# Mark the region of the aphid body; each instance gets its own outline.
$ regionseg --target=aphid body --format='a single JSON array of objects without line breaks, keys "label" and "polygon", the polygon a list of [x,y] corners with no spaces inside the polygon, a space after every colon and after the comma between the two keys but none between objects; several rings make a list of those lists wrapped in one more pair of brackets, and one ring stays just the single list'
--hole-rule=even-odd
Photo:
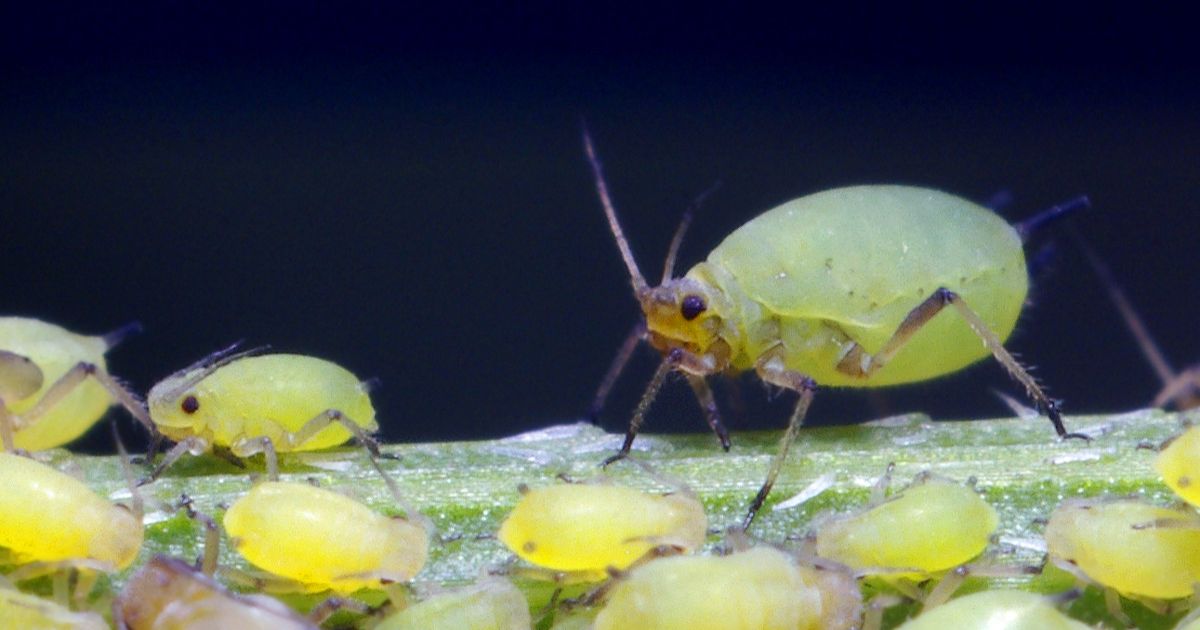
[{"label": "aphid body", "polygon": [[0,452],[0,543],[8,564],[25,564],[35,562],[94,561],[119,569],[129,566],[138,554],[143,541],[141,515],[122,506],[110,503],[76,479],[51,467],[28,458]]},{"label": "aphid body", "polygon": [[15,418],[14,441],[16,448],[35,451],[57,447],[72,441],[89,429],[113,403],[113,397],[99,381],[83,378],[64,389],[58,389],[35,419],[26,419],[21,416],[33,410],[60,380],[78,365],[91,366],[102,373],[106,368],[104,354],[137,325],[102,336],[88,336],[76,334],[56,325],[34,319],[15,317],[0,317],[0,400],[6,413]]},{"label": "aphid body", "polygon": [[276,600],[262,595],[235,595],[214,580],[179,560],[156,556],[131,577],[113,605],[114,619],[120,628],[131,630],[218,630],[230,628],[250,630],[315,630],[317,626]]},{"label": "aphid body", "polygon": [[374,630],[529,630],[533,625],[526,598],[513,584],[504,579],[492,577],[484,579],[471,586],[434,595],[391,616],[376,626]]},{"label": "aphid body", "polygon": [[499,539],[515,553],[532,564],[556,571],[577,572],[583,578],[602,579],[607,568],[624,569],[656,547],[667,546],[689,552],[702,545],[706,536],[707,521],[702,504],[690,493],[655,494],[628,487],[605,484],[559,484],[525,491],[517,505],[502,524],[498,533]]},{"label": "aphid body", "polygon": [[723,443],[728,447],[705,376],[753,369],[764,382],[801,394],[774,463],[743,524],[747,527],[766,498],[809,407],[817,384],[867,387],[916,382],[954,372],[991,353],[1048,414],[1059,436],[1068,436],[1056,406],[1002,345],[1015,326],[1027,293],[1028,280],[1022,241],[1032,228],[1087,203],[1085,199],[1054,209],[1014,228],[983,206],[934,189],[894,185],[853,186],[820,192],[790,201],[762,214],[735,230],[702,261],[680,278],[671,278],[672,253],[660,287],[651,287],[640,272],[616,216],[589,137],[585,144],[608,221],[631,277],[634,293],[644,315],[647,340],[665,356],[638,408],[617,459],[628,453],[645,412],[669,370],[683,370]]},{"label": "aphid body", "polygon": [[[727,556],[678,556],[653,560],[637,567],[616,581],[594,623],[594,630],[611,630],[631,628],[655,628],[661,630],[790,630],[850,628],[858,623],[861,615],[845,615],[846,607],[837,604],[824,593],[815,569],[804,570],[785,553],[766,547],[755,548]],[[861,600],[857,588],[840,593],[860,604]],[[862,606],[852,606],[859,614]]]},{"label": "aphid body", "polygon": [[382,515],[350,497],[306,484],[273,481],[260,483],[229,507],[222,522],[235,547],[252,565],[295,583],[295,590],[314,592],[330,589],[345,594],[363,588],[378,588],[385,583],[409,581],[424,565],[428,554],[428,534],[426,529],[407,520]]},{"label": "aphid body", "polygon": [[857,513],[834,518],[818,527],[816,538],[818,555],[840,562],[859,570],[881,569],[902,572],[910,568],[917,574],[938,573],[966,563],[984,551],[999,522],[996,511],[969,486],[935,479],[931,479],[909,487],[879,504]]},{"label": "aphid body", "polygon": [[368,433],[376,430],[375,415],[366,385],[341,366],[315,357],[287,354],[271,354],[255,356],[238,356],[227,362],[219,355],[177,373],[155,385],[148,396],[150,414],[157,429],[176,442],[193,439],[208,445],[227,446],[238,456],[258,451],[251,446],[255,439],[269,438],[278,452],[324,449],[344,443],[354,435],[343,425],[328,420],[312,435],[297,441],[296,436],[309,422],[331,410],[338,412]]},{"label": "aphid body", "polygon": [[1085,630],[1091,627],[1064,614],[1055,607],[1050,599],[1040,595],[1023,591],[995,590],[975,593],[961,597],[922,613],[915,618],[901,625],[899,630],[939,630],[947,628],[962,630]]},{"label": "aphid body", "polygon": [[1052,560],[1068,569],[1077,570],[1096,583],[1125,595],[1157,599],[1171,599],[1192,596],[1194,583],[1200,582],[1200,518],[1193,511],[1154,506],[1141,501],[1128,499],[1109,501],[1071,501],[1059,506],[1051,515],[1044,532],[1048,553]]},{"label": "aphid body", "polygon": [[1180,497],[1193,506],[1200,506],[1200,427],[1193,426],[1171,441],[1156,457],[1154,465],[1166,484]]}]

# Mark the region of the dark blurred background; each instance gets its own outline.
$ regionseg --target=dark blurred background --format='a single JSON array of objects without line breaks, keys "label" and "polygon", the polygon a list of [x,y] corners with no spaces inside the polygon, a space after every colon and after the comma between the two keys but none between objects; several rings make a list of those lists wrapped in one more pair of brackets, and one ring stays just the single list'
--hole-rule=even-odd
[{"label": "dark blurred background", "polygon": [[[690,198],[720,179],[724,185],[700,211],[682,254],[684,267],[702,259],[727,233],[764,210],[808,192],[851,183],[900,182],[934,186],[982,201],[1005,189],[1014,199],[1001,213],[1015,220],[1080,193],[1090,194],[1095,208],[1074,222],[1109,262],[1176,365],[1200,360],[1196,243],[1200,218],[1200,97],[1195,50],[1183,15],[1053,9],[829,6],[781,13],[722,5],[587,7],[573,4],[467,7],[304,2],[239,5],[171,2],[98,6],[68,3],[5,9],[0,18],[0,224],[4,313],[32,316],[96,334],[138,318],[147,331],[110,355],[111,368],[144,393],[157,379],[234,340],[327,357],[383,384],[374,397],[387,440],[401,441],[492,437],[579,418],[637,311],[625,272],[601,215],[580,144],[580,117],[589,120],[619,209],[645,273],[654,277],[680,213]],[[1035,280],[1033,300],[1009,346],[1030,362],[1069,412],[1125,410],[1147,402],[1159,387],[1082,259],[1067,238],[1057,238],[1057,254]],[[1006,415],[990,388],[1020,393],[990,361],[940,381],[893,389],[825,392],[812,409],[812,422],[854,422],[919,409],[941,419]],[[705,430],[687,387],[675,382],[653,410],[648,430]],[[654,362],[643,349],[601,420],[608,429],[621,430]],[[782,427],[791,399],[764,406],[762,388],[749,379],[744,394],[753,411],[738,428]],[[109,449],[107,434],[98,432],[89,447]]]}]

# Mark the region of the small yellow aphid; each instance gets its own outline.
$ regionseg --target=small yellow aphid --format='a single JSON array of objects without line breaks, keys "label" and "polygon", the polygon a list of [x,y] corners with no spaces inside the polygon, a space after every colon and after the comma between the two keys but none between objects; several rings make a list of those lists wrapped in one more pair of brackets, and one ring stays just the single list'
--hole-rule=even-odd
[{"label": "small yellow aphid", "polygon": [[9,588],[0,587],[0,620],[6,628],[17,628],[47,630],[107,630],[108,626],[100,615],[92,612],[74,612],[54,602]]},{"label": "small yellow aphid", "polygon": [[1004,347],[1024,304],[1029,282],[1022,241],[1038,226],[1088,204],[1083,197],[1013,226],[979,204],[935,189],[896,185],[853,186],[814,193],[779,205],[742,225],[682,277],[673,278],[673,247],[659,287],[651,286],[641,273],[619,223],[590,138],[585,131],[585,146],[601,201],[645,319],[645,339],[664,356],[631,421],[623,447],[610,461],[627,456],[646,412],[669,371],[684,372],[715,431],[722,433],[706,377],[753,370],[764,383],[796,392],[799,396],[777,454],[742,524],[747,529],[770,492],[819,385],[869,387],[919,382],[957,371],[991,354],[1049,417],[1059,437],[1086,437],[1067,432],[1056,404]]},{"label": "small yellow aphid", "polygon": [[1194,506],[1200,506],[1200,427],[1193,426],[1171,441],[1157,456],[1154,463],[1156,469],[1162,477],[1167,486],[1183,499]]},{"label": "small yellow aphid", "polygon": [[1069,617],[1058,610],[1048,598],[1029,592],[1006,590],[997,590],[974,593],[954,600],[925,612],[900,626],[899,630],[940,630],[950,628],[958,630],[1086,630],[1091,627]]},{"label": "small yellow aphid", "polygon": [[180,561],[158,555],[132,576],[113,605],[113,615],[118,627],[130,630],[192,630],[232,628],[251,630],[316,630],[317,626],[280,602],[263,595],[235,595],[214,580]]},{"label": "small yellow aphid", "polygon": [[573,573],[580,579],[603,579],[607,568],[625,569],[655,547],[668,546],[689,552],[702,545],[706,536],[707,521],[702,504],[688,492],[655,494],[628,487],[604,484],[559,484],[541,488],[524,490],[521,499],[500,527],[498,537],[509,549],[528,562],[550,570]]},{"label": "small yellow aphid", "polygon": [[223,518],[224,527],[234,546],[252,565],[294,583],[281,590],[351,592],[364,588],[380,588],[383,584],[409,581],[424,565],[428,556],[429,534],[425,528],[407,520],[382,515],[350,497],[306,484],[273,481],[260,483],[229,507]]},{"label": "small yellow aphid", "polygon": [[432,596],[389,617],[373,630],[529,630],[533,624],[527,602],[523,594],[506,579],[492,577],[483,579],[474,585]]},{"label": "small yellow aphid", "polygon": [[138,407],[137,400],[106,372],[105,354],[129,334],[140,329],[140,325],[132,324],[102,336],[79,335],[52,324],[33,319],[16,317],[0,317],[0,434],[8,451],[14,448],[36,451],[57,447],[72,441],[84,433],[103,415],[116,399],[127,406]]},{"label": "small yellow aphid", "polygon": [[[727,556],[684,556],[656,559],[634,569],[616,581],[594,623],[594,630],[649,628],[661,630],[791,630],[851,628],[861,622],[861,596],[856,588],[841,591],[837,596],[849,598],[857,605],[848,607],[834,602],[833,594],[824,592],[819,570],[797,565],[787,554],[771,548],[759,547]],[[856,610],[856,614],[845,614],[848,609]]]},{"label": "small yellow aphid", "polygon": [[254,351],[234,354],[232,347],[209,356],[154,385],[147,398],[154,430],[177,442],[152,475],[156,476],[185,452],[201,453],[215,446],[228,447],[233,454],[243,458],[263,451],[273,469],[275,452],[318,450],[333,447],[356,437],[374,451],[375,443],[367,434],[378,430],[368,385],[337,364],[315,357],[285,354],[252,355]]},{"label": "small yellow aphid", "polygon": [[1049,556],[1056,564],[1124,595],[1156,599],[1171,599],[1192,596],[1194,583],[1200,582],[1200,517],[1190,509],[1177,509],[1155,506],[1138,500],[1125,499],[1109,501],[1069,501],[1058,507],[1051,515],[1044,532]]},{"label": "small yellow aphid", "polygon": [[51,467],[28,458],[0,452],[0,543],[8,564],[92,562],[116,569],[128,567],[139,553],[143,540],[142,516],[138,507],[133,510],[111,503],[94,492],[78,480]]},{"label": "small yellow aphid", "polygon": [[969,486],[932,478],[913,485],[879,504],[857,513],[833,518],[819,527],[816,535],[817,555],[840,562],[860,571],[894,570],[899,577],[907,570],[926,575],[948,570],[971,560],[984,550],[998,524],[998,517],[994,509]]}]

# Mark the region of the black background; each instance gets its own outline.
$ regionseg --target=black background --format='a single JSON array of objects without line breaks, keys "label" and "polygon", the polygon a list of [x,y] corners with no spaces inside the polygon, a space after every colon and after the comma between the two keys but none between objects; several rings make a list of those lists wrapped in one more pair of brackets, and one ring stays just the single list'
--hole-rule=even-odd
[{"label": "black background", "polygon": [[[0,29],[0,192],[3,310],[97,333],[138,318],[148,330],[110,355],[112,369],[143,392],[160,377],[236,339],[326,357],[384,383],[374,396],[386,439],[400,441],[497,436],[579,417],[637,310],[600,211],[580,147],[580,118],[587,116],[638,259],[652,278],[686,201],[718,179],[725,185],[700,212],[682,254],[685,266],[699,260],[730,231],[765,209],[808,192],[850,183],[903,182],[937,187],[980,200],[1007,189],[1015,200],[1001,212],[1014,220],[1083,192],[1096,206],[1075,222],[1109,261],[1176,364],[1200,359],[1196,249],[1200,185],[1200,93],[1187,16],[1066,9],[830,6],[788,11],[715,5],[417,7],[334,3],[220,4],[172,3],[6,9]],[[1070,412],[1129,409],[1147,401],[1158,387],[1085,264],[1066,239],[1059,239],[1058,257],[1036,280],[1032,304],[1009,345],[1033,365]],[[983,364],[941,381],[879,392],[831,391],[817,400],[812,422],[859,421],[883,414],[922,409],[941,419],[1006,414],[988,388],[1016,389],[995,365]],[[687,388],[675,383],[654,409],[652,430],[703,430]],[[644,350],[603,421],[619,430],[653,363]],[[738,427],[780,427],[787,401],[762,409],[762,389],[747,381],[754,413]],[[103,432],[90,448],[108,448]]]}]

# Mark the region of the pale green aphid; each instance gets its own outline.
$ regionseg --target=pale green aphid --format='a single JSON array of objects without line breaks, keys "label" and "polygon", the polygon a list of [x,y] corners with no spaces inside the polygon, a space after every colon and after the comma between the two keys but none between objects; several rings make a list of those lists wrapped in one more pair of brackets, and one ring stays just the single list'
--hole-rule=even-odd
[{"label": "pale green aphid", "polygon": [[1029,592],[1005,590],[979,592],[964,596],[922,613],[915,618],[901,625],[899,630],[938,630],[952,628],[959,630],[1087,630],[1090,626],[1070,618],[1057,609],[1048,598]]},{"label": "pale green aphid", "polygon": [[33,451],[49,449],[71,442],[93,426],[116,400],[136,413],[141,404],[119,383],[107,374],[104,354],[141,326],[132,324],[102,336],[79,335],[53,324],[34,319],[17,317],[0,317],[0,436],[7,451],[15,448]]},{"label": "pale green aphid", "polygon": [[254,351],[233,354],[233,346],[209,356],[157,383],[148,393],[149,420],[144,420],[150,428],[177,442],[152,475],[156,476],[185,452],[200,453],[217,446],[228,448],[235,456],[246,457],[263,451],[274,479],[275,453],[324,449],[339,445],[354,437],[377,454],[377,444],[368,435],[378,429],[369,394],[370,386],[336,363],[310,356],[287,354],[254,355]]},{"label": "pale green aphid", "polygon": [[847,187],[808,195],[769,210],[740,227],[681,278],[672,278],[674,242],[661,285],[652,288],[641,274],[618,221],[589,136],[585,133],[585,148],[592,165],[599,196],[632,281],[634,292],[645,316],[645,337],[665,357],[633,417],[623,448],[611,461],[627,455],[646,411],[669,370],[681,370],[692,384],[713,428],[725,440],[705,376],[753,369],[765,383],[801,393],[777,456],[743,523],[747,528],[768,495],[811,402],[817,383],[841,386],[868,387],[915,382],[954,372],[992,353],[1048,415],[1060,437],[1083,437],[1067,433],[1055,404],[1001,344],[1012,331],[1025,300],[1028,283],[1022,240],[1036,226],[1088,203],[1082,198],[1013,227],[984,207],[942,191],[908,186],[878,185]]},{"label": "pale green aphid", "polygon": [[35,628],[39,630],[105,630],[109,627],[101,616],[93,612],[74,612],[54,602],[10,588],[0,586],[0,619],[6,628]]},{"label": "pale green aphid", "polygon": [[1193,510],[1159,507],[1136,499],[1067,501],[1051,514],[1044,532],[1049,558],[1060,566],[1123,595],[1158,600],[1191,597],[1195,583],[1200,582],[1200,518]]},{"label": "pale green aphid", "polygon": [[395,614],[390,616],[377,626],[374,630],[527,630],[532,627],[532,620],[527,602],[523,594],[506,579],[494,577],[482,579],[474,585],[434,595]]},{"label": "pale green aphid", "polygon": [[844,583],[827,579],[822,570],[799,565],[786,553],[767,547],[757,547],[727,556],[678,556],[653,560],[635,568],[616,581],[593,625],[594,630],[614,630],[634,628],[654,628],[658,630],[832,630],[856,627],[861,621],[861,595],[851,580],[848,589]]},{"label": "pale green aphid", "polygon": [[833,518],[819,526],[816,536],[817,553],[822,557],[832,559],[864,572],[883,572],[884,577],[924,577],[954,568],[972,560],[986,548],[999,520],[996,512],[972,487],[934,478],[913,485],[874,506],[857,513]]}]

